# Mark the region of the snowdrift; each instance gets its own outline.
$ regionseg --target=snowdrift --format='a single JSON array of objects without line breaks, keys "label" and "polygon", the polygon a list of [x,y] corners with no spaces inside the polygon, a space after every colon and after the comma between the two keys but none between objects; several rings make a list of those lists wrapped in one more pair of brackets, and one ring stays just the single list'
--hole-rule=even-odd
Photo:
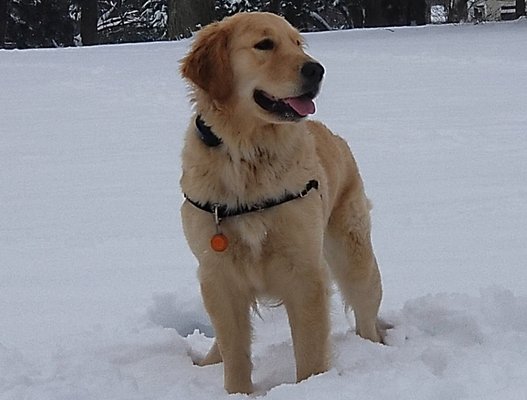
[{"label": "snowdrift", "polygon": [[[389,332],[386,347],[356,338],[337,296],[333,297],[333,367],[329,372],[295,385],[292,343],[283,309],[261,307],[262,318],[255,316],[254,379],[258,396],[271,399],[524,399],[527,392],[527,188],[526,90],[527,84],[527,23],[513,23],[361,30],[307,35],[310,52],[326,66],[327,76],[314,115],[348,140],[360,165],[368,193],[374,204],[373,239],[383,276],[385,295],[380,315],[395,326]],[[191,113],[185,87],[176,70],[189,42],[180,42],[54,50],[0,51],[0,400],[113,399],[204,399],[228,398],[222,388],[222,366],[195,367],[191,359],[206,352],[214,334],[200,301],[195,262],[185,244],[180,222],[179,159],[183,133]]]}]

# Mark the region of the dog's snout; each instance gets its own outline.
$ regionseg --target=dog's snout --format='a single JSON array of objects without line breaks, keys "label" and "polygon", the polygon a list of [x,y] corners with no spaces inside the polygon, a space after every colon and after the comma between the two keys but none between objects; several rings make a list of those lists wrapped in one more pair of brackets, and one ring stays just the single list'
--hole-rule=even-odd
[{"label": "dog's snout", "polygon": [[304,64],[301,69],[301,73],[304,78],[309,81],[313,83],[319,83],[322,79],[325,71],[323,66],[317,62],[309,61]]}]

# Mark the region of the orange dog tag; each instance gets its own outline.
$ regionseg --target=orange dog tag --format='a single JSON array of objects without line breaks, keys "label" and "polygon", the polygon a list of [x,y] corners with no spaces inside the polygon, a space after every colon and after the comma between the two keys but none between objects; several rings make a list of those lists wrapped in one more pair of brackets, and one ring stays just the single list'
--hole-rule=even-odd
[{"label": "orange dog tag", "polygon": [[223,234],[222,233],[218,233],[213,236],[212,237],[210,242],[211,246],[212,249],[217,252],[222,252],[226,250],[228,246],[228,241],[227,237]]}]

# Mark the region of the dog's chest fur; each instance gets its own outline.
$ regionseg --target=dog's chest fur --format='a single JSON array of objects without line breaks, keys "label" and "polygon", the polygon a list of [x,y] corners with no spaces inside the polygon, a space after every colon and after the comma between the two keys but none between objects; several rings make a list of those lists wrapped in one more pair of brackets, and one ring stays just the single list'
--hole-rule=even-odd
[{"label": "dog's chest fur", "polygon": [[[243,137],[235,139],[223,137],[223,144],[213,148],[205,146],[191,126],[188,131],[183,154],[183,172],[181,180],[182,189],[190,198],[203,204],[207,202],[225,204],[233,208],[260,203],[265,200],[281,198],[286,191],[293,192],[301,191],[309,180],[314,178],[316,158],[312,139],[305,127],[302,131],[274,132],[265,137]],[[258,213],[228,218],[222,223],[222,227],[231,231],[239,240],[249,247],[254,255],[259,254],[270,230],[274,228],[269,218],[259,218]],[[214,228],[214,221],[211,215],[206,215],[208,223]]]},{"label": "dog's chest fur", "polygon": [[278,198],[287,190],[294,192],[302,188],[309,179],[314,168],[315,158],[314,146],[306,146],[306,142],[311,144],[312,140],[306,129],[302,132],[274,133],[258,137],[244,136],[235,139],[224,137],[222,145],[212,148],[204,145],[191,127],[188,132],[183,153],[183,172],[181,183],[183,191],[193,199],[202,202],[222,203],[234,207],[244,204],[252,204],[271,198]]}]

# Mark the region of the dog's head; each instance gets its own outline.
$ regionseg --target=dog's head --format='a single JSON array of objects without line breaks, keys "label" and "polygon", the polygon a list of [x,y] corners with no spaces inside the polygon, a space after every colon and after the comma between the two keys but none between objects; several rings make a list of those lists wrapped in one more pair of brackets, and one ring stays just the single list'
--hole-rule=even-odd
[{"label": "dog's head", "polygon": [[268,13],[240,13],[224,20],[207,26],[199,32],[188,55],[182,61],[181,74],[192,83],[196,91],[200,91],[220,108],[231,109],[257,116],[268,122],[295,122],[315,112],[313,99],[318,94],[325,68],[304,52],[304,43],[300,33],[281,17]]}]

